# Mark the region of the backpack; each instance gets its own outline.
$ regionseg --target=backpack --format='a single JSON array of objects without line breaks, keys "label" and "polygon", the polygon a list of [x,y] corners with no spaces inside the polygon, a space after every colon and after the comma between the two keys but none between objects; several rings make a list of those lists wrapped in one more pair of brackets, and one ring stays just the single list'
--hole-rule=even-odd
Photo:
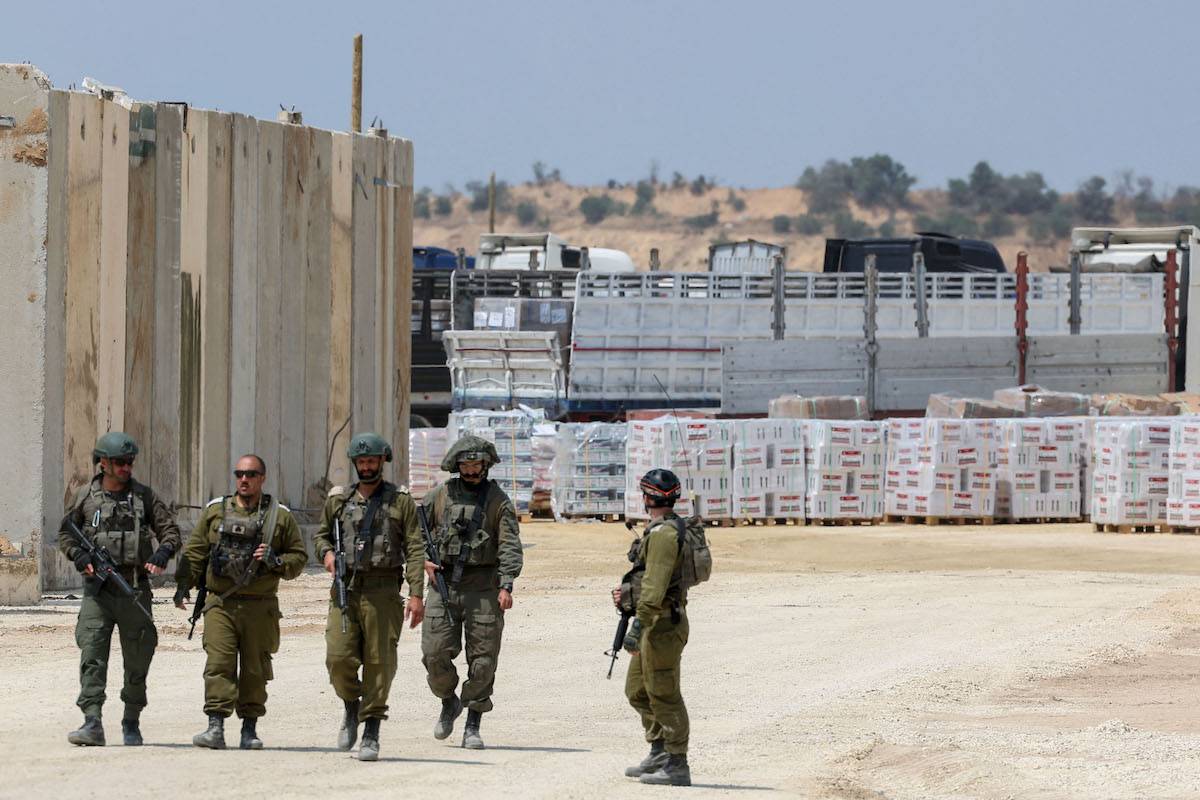
[{"label": "backpack", "polygon": [[680,585],[685,591],[698,584],[710,580],[712,568],[712,556],[706,537],[705,527],[699,518],[694,516],[687,519],[677,518],[675,522],[681,556],[680,569]]}]

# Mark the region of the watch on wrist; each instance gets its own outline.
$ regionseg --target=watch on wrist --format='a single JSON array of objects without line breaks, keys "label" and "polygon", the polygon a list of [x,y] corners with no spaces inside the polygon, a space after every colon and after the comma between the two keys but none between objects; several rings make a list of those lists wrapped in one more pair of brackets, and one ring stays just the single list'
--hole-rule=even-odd
[{"label": "watch on wrist", "polygon": [[511,582],[502,584],[500,588],[506,591],[511,594],[513,591],[513,584]]}]

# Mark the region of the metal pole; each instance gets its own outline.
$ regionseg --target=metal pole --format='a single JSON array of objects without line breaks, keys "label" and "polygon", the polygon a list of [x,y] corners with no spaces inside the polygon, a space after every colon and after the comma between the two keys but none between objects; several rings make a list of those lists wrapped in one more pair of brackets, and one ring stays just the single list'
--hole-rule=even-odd
[{"label": "metal pole", "polygon": [[913,254],[913,275],[915,294],[915,306],[917,317],[915,324],[918,330],[918,338],[928,338],[930,325],[927,302],[926,289],[926,271],[924,254],[918,251]]},{"label": "metal pole", "polygon": [[1017,339],[1018,361],[1018,386],[1026,383],[1028,344],[1027,332],[1028,322],[1027,318],[1028,302],[1028,272],[1027,253],[1022,251],[1017,254],[1016,285],[1015,325]]},{"label": "metal pole", "polygon": [[496,188],[495,177],[495,173],[491,172],[489,180],[488,193],[489,221],[489,233],[495,233],[495,222],[496,200],[495,194]]},{"label": "metal pole", "polygon": [[1071,253],[1069,288],[1069,323],[1071,335],[1079,335],[1081,328],[1081,257],[1077,251]]},{"label": "metal pole", "polygon": [[869,412],[873,415],[876,408],[876,377],[878,346],[877,337],[877,319],[878,273],[875,254],[868,254],[865,261],[864,272],[865,277],[864,298],[864,330],[865,349],[867,356],[866,385],[866,400]]},{"label": "metal pole", "polygon": [[773,290],[772,321],[771,325],[774,340],[779,341],[784,339],[786,325],[785,320],[785,270],[782,256],[775,256],[773,266]]},{"label": "metal pole", "polygon": [[1183,244],[1181,236],[1181,241],[1177,246],[1180,256],[1177,282],[1179,286],[1178,311],[1178,330],[1179,354],[1177,358],[1177,370],[1176,379],[1180,385],[1179,390],[1186,391],[1187,377],[1186,370],[1187,348],[1188,311],[1190,300],[1190,246]]},{"label": "metal pole", "polygon": [[1177,275],[1177,253],[1176,249],[1170,249],[1167,254],[1165,269],[1165,327],[1167,336],[1168,356],[1168,362],[1167,367],[1169,392],[1177,391],[1176,380],[1177,355],[1179,342],[1177,334],[1177,302],[1176,293],[1178,288]]},{"label": "metal pole", "polygon": [[351,131],[361,134],[362,128],[362,72],[363,38],[362,34],[357,34],[353,40],[352,92],[351,125]]}]

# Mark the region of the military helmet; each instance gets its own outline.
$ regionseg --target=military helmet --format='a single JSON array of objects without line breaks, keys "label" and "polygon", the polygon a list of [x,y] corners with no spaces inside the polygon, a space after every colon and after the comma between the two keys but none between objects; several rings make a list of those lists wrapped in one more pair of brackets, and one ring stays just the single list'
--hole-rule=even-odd
[{"label": "military helmet", "polygon": [[97,441],[92,453],[94,463],[98,463],[101,458],[134,458],[138,455],[139,449],[134,439],[126,433],[118,431],[113,431],[100,436]]},{"label": "military helmet", "polygon": [[494,443],[476,435],[469,434],[463,436],[454,443],[447,452],[441,464],[441,469],[446,472],[455,473],[459,471],[459,463],[463,461],[483,461],[485,469],[500,462]]},{"label": "military helmet", "polygon": [[373,432],[366,432],[355,435],[351,440],[347,448],[347,457],[352,461],[356,458],[366,456],[382,456],[386,462],[391,462],[393,458],[393,452],[391,447],[383,437]]},{"label": "military helmet", "polygon": [[642,477],[639,486],[650,507],[673,507],[681,495],[681,481],[672,471],[663,469],[652,469]]}]

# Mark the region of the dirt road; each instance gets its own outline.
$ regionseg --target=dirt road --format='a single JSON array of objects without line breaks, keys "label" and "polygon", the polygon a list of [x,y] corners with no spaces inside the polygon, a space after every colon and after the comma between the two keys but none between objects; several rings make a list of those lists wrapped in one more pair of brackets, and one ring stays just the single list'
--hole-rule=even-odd
[{"label": "dirt road", "polygon": [[[717,569],[714,580],[692,592],[692,639],[685,653],[684,692],[692,718],[692,796],[873,798],[1200,797],[1200,540],[1190,537],[1101,535],[1080,524],[1045,527],[736,528],[712,530]],[[72,635],[77,600],[51,600],[38,609],[0,609],[0,671],[9,690],[0,714],[0,746],[6,767],[0,797],[79,797],[99,791],[97,780],[113,781],[103,796],[320,797],[418,792],[441,797],[649,797],[675,792],[622,778],[623,767],[640,759],[646,746],[618,679],[603,680],[616,619],[605,592],[620,572],[628,536],[620,525],[524,525],[527,566],[507,621],[493,713],[483,719],[484,752],[460,750],[457,736],[439,743],[430,734],[438,706],[424,684],[418,636],[405,632],[380,763],[363,765],[332,748],[341,708],[325,677],[323,636],[327,579],[314,571],[287,585],[281,597],[285,627],[266,716],[258,726],[268,750],[211,752],[191,748],[190,737],[203,728],[200,639],[188,642],[183,617],[159,590],[160,647],[152,669],[143,748],[78,749],[66,744],[65,733],[77,724],[77,652]],[[105,721],[110,741],[119,740],[119,654],[115,652]]]}]

